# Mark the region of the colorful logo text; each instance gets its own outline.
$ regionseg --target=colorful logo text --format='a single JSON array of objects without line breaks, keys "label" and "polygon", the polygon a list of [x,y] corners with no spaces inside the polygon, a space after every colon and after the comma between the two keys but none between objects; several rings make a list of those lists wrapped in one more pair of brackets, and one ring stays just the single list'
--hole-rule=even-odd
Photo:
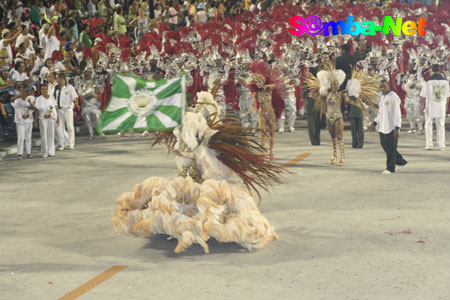
[{"label": "colorful logo text", "polygon": [[[403,19],[397,16],[395,24],[391,16],[385,16],[382,26],[378,26],[372,21],[365,21],[361,23],[353,21],[353,16],[349,15],[346,22],[342,20],[335,22],[334,21],[322,23],[321,19],[316,16],[309,16],[306,20],[300,16],[294,16],[290,18],[289,25],[293,27],[288,29],[291,34],[295,36],[301,35],[306,32],[310,35],[317,35],[321,33],[325,36],[329,36],[331,31],[332,35],[345,34],[350,34],[355,36],[360,34],[364,35],[375,36],[375,32],[382,32],[382,34],[387,35],[392,31],[393,35],[400,36],[402,31],[404,35],[409,36],[416,34],[425,35],[424,27],[427,23],[424,17],[420,17],[418,22],[408,21],[403,23]],[[341,29],[339,33],[338,27]]]}]

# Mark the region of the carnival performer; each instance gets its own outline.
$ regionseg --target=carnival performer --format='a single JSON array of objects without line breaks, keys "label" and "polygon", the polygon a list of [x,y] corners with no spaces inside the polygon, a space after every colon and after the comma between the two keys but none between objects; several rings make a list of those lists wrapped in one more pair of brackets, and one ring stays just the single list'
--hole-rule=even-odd
[{"label": "carnival performer", "polygon": [[294,68],[290,69],[286,68],[282,71],[288,79],[288,88],[282,96],[285,103],[285,108],[279,120],[279,133],[282,133],[286,130],[284,129],[285,123],[286,118],[288,122],[288,128],[291,133],[295,132],[294,124],[296,120],[297,106],[297,101],[295,93],[295,89],[300,83],[300,79],[298,78],[299,68]]},{"label": "carnival performer", "polygon": [[[236,121],[222,122],[213,116],[207,120],[202,112],[187,111],[184,116],[182,124],[172,132],[158,133],[154,145],[165,141],[166,146],[176,154],[175,159],[180,175],[172,180],[159,177],[150,177],[140,184],[135,185],[131,193],[125,193],[116,199],[117,207],[111,220],[116,230],[138,236],[149,236],[157,234],[166,234],[177,239],[176,253],[182,252],[195,243],[200,244],[206,253],[210,252],[206,242],[211,238],[215,238],[218,242],[235,242],[249,250],[259,249],[279,238],[274,229],[260,212],[251,191],[255,191],[259,195],[256,185],[265,190],[271,183],[280,183],[280,175],[284,172],[282,168],[274,165],[264,156],[260,155],[261,146],[252,140],[254,136],[249,128],[244,128]],[[228,181],[235,174],[242,179],[242,183]],[[211,99],[212,95],[199,95],[198,99]],[[218,108],[218,103],[209,103],[211,108]]]},{"label": "carnival performer", "polygon": [[249,56],[244,56],[241,62],[242,68],[239,68],[236,73],[237,74],[235,79],[239,94],[239,116],[242,123],[242,126],[246,128],[250,127],[254,132],[257,127],[258,120],[257,118],[257,114],[255,111],[249,112],[252,104],[252,95],[250,90],[248,87],[252,80],[251,69],[250,71],[251,60]]},{"label": "carnival performer", "polygon": [[263,62],[254,62],[251,67],[251,68],[254,73],[253,82],[250,86],[252,91],[252,104],[249,111],[251,114],[256,108],[258,113],[258,121],[261,139],[261,146],[265,148],[266,131],[268,131],[269,145],[269,154],[271,159],[273,159],[273,149],[277,119],[273,105],[273,90],[275,89],[276,85],[269,82],[270,78],[268,75],[269,73],[269,67]]},{"label": "carnival performer", "polygon": [[377,81],[367,76],[365,76],[360,72],[353,71],[352,77],[348,82],[346,87],[347,93],[338,90],[346,78],[346,74],[341,70],[335,70],[333,65],[329,64],[323,70],[318,72],[316,77],[309,73],[306,83],[307,88],[316,101],[315,106],[320,109],[321,114],[326,114],[327,127],[332,139],[332,153],[331,164],[337,164],[337,145],[339,145],[341,155],[339,163],[340,167],[344,165],[345,155],[344,151],[343,130],[344,128],[342,110],[341,109],[342,101],[345,101],[352,105],[359,107],[367,117],[367,113],[364,104],[368,105],[373,108],[373,101],[377,96]]},{"label": "carnival performer", "polygon": [[404,78],[404,81],[402,87],[406,93],[405,102],[405,108],[407,112],[407,117],[410,124],[410,129],[408,133],[416,133],[416,123],[419,131],[418,134],[421,135],[424,133],[423,128],[424,122],[423,117],[420,111],[420,90],[423,83],[420,79],[419,75],[414,67],[414,64],[410,63],[408,72]]},{"label": "carnival performer", "polygon": [[208,87],[208,91],[214,95],[217,102],[221,108],[222,116],[220,117],[225,117],[226,113],[227,106],[226,102],[224,85],[228,78],[228,72],[224,70],[222,63],[222,57],[216,51],[212,55],[212,60],[214,64],[210,70],[207,79],[206,86]]}]

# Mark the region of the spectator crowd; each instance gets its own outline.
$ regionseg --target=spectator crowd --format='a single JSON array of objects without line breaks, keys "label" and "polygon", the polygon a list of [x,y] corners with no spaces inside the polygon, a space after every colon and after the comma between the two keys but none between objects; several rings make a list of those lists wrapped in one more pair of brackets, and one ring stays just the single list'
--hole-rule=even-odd
[{"label": "spectator crowd", "polygon": [[[186,75],[190,102],[195,102],[196,93],[203,90],[214,90],[224,110],[232,110],[249,126],[255,127],[256,118],[248,113],[246,103],[249,97],[244,84],[250,75],[248,67],[252,61],[263,60],[283,71],[292,84],[293,104],[286,99],[286,112],[279,123],[280,132],[284,132],[284,119],[292,120],[300,112],[315,116],[306,106],[307,99],[302,88],[305,73],[321,65],[325,58],[335,63],[344,43],[355,58],[354,67],[369,73],[389,76],[390,85],[403,95],[402,104],[403,113],[409,117],[412,132],[421,121],[414,110],[406,112],[409,106],[405,104],[405,94],[416,88],[432,74],[431,65],[439,64],[443,75],[450,70],[448,51],[449,1],[325,1],[227,0],[223,1],[125,0],[62,0],[58,1],[20,0],[0,1],[1,36],[0,45],[0,114],[3,138],[18,138],[18,155],[21,160],[24,151],[31,158],[31,135],[33,127],[39,128],[43,145],[41,149],[44,157],[55,156],[55,150],[75,149],[74,121],[83,120],[88,128],[90,138],[94,137],[96,120],[108,102],[111,91],[111,75],[115,73],[130,73],[151,79]],[[435,25],[429,28],[428,36],[410,41],[405,36],[391,40],[372,38],[337,37],[294,40],[287,32],[289,17],[298,14],[325,16],[349,14],[349,10],[356,16],[368,13],[367,20],[385,13],[434,17]],[[314,120],[309,123],[312,144],[317,143],[313,126]],[[293,123],[289,120],[289,129],[293,131]],[[418,125],[421,134],[424,129]]]}]

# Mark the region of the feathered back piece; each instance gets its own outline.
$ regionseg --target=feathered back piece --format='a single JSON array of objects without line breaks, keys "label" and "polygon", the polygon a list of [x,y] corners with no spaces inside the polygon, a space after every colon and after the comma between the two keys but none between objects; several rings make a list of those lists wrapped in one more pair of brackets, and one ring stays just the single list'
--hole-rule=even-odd
[{"label": "feathered back piece", "polygon": [[323,114],[326,112],[326,97],[333,81],[337,81],[340,85],[344,82],[346,75],[342,70],[336,70],[333,63],[322,65],[323,69],[317,73],[317,77],[310,72],[309,72],[305,81],[306,90],[309,91],[310,97],[315,100],[315,108]]},{"label": "feathered back piece", "polygon": [[349,96],[353,96],[359,99],[358,101],[360,101],[374,109],[374,103],[379,97],[379,93],[378,95],[380,81],[369,75],[359,71],[354,70],[352,74],[352,79],[349,80],[346,88]]},{"label": "feathered back piece", "polygon": [[281,176],[289,172],[280,166],[273,164],[267,155],[260,154],[264,149],[256,140],[255,134],[253,133],[251,128],[244,128],[238,119],[228,118],[208,124],[212,129],[218,131],[210,138],[208,147],[216,152],[218,160],[229,168],[241,178],[246,186],[249,190],[253,189],[260,198],[260,194],[257,187],[261,188],[266,191],[275,183],[282,183]]},{"label": "feathered back piece", "polygon": [[[251,128],[244,128],[238,119],[230,118],[225,118],[214,122],[215,118],[209,118],[208,124],[211,129],[217,132],[211,136],[208,143],[208,147],[216,153],[217,159],[241,178],[249,191],[253,190],[260,199],[259,187],[268,192],[269,187],[277,183],[282,183],[281,178],[283,174],[288,174],[289,172],[281,166],[273,164],[268,156],[261,154],[265,149],[256,141],[256,137]],[[169,152],[173,151],[176,143],[176,138],[173,131],[156,133],[153,139],[152,147],[163,143],[167,148]]]},{"label": "feathered back piece", "polygon": [[260,74],[264,76],[266,84],[270,84],[270,69],[268,65],[264,62],[263,61],[257,62],[256,61],[252,63],[250,68],[253,73],[256,74]]},{"label": "feathered back piece", "polygon": [[[275,69],[271,71],[268,65],[264,62],[253,62],[251,66],[251,70],[254,74],[254,78],[260,77],[264,77],[266,85],[274,83],[275,87],[272,91],[272,104],[277,119],[281,119],[281,115],[285,108],[285,103],[282,97],[282,93],[285,88],[286,84],[283,79],[282,73]],[[259,90],[259,89],[254,81],[247,86],[253,94]],[[256,107],[259,108],[258,102]]]}]

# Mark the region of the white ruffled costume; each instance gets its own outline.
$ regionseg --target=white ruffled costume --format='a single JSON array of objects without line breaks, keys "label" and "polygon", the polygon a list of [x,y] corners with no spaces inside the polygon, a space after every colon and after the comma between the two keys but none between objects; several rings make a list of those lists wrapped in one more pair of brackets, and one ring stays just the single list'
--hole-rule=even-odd
[{"label": "white ruffled costume", "polygon": [[279,238],[274,229],[260,212],[254,198],[244,185],[230,182],[229,178],[234,174],[231,170],[217,159],[215,152],[207,146],[211,136],[215,134],[216,130],[211,129],[202,113],[187,112],[184,117],[182,126],[173,130],[177,140],[174,149],[180,153],[175,159],[177,166],[183,175],[171,180],[159,177],[151,177],[133,187],[132,192],[124,193],[116,199],[117,207],[112,222],[117,230],[133,235],[148,237],[154,234],[166,234],[177,239],[178,243],[175,249],[176,253],[182,252],[194,243],[200,244],[206,253],[210,253],[206,242],[211,238],[215,238],[219,242],[235,242],[249,250],[258,249]]}]

